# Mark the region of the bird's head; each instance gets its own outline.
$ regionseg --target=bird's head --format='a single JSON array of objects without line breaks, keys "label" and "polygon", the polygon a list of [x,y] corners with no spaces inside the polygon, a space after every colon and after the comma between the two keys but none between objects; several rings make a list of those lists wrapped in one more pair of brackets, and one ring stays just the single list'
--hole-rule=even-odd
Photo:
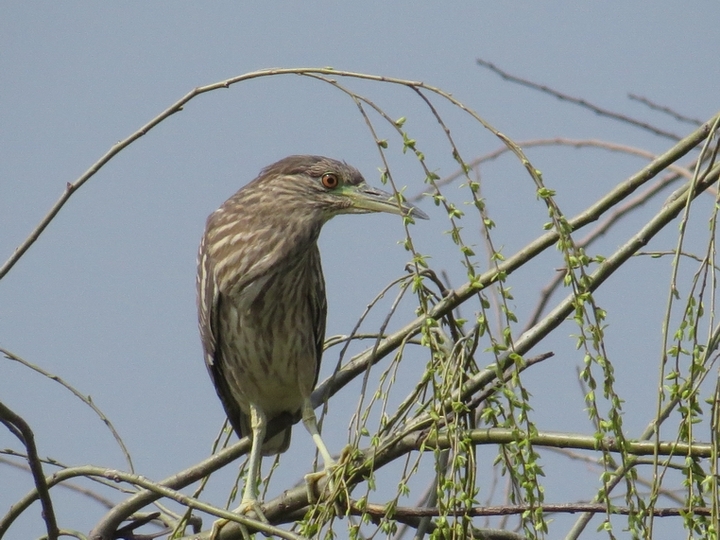
[{"label": "bird's head", "polygon": [[383,212],[423,219],[429,219],[425,213],[413,205],[405,201],[400,201],[396,196],[368,185],[358,170],[343,162],[321,156],[298,155],[287,157],[264,169],[260,175],[253,183],[263,184],[277,201],[282,200],[283,211],[291,212],[296,211],[303,212],[312,211],[325,221],[338,214]]}]

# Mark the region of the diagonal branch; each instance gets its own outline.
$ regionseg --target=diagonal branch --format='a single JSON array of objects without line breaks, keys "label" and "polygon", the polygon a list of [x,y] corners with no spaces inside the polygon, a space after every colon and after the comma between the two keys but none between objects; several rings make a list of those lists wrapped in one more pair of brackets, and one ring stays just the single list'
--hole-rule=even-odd
[{"label": "diagonal branch", "polygon": [[[658,157],[579,215],[569,220],[569,224],[573,231],[599,219],[605,212],[694,148],[710,134],[712,125],[720,118],[720,112],[669,150]],[[499,273],[508,275],[557,242],[560,235],[555,231],[550,231],[535,240],[501,263],[497,268],[478,276],[474,280],[448,292],[447,296],[435,305],[427,316],[437,320],[451,312],[476,293],[478,289],[483,289],[497,281]],[[334,394],[367,367],[368,363],[376,363],[398,347],[406,340],[420,333],[426,317],[419,317],[401,329],[383,339],[375,348],[367,350],[355,357],[338,372],[318,386],[313,394],[313,407],[318,405]],[[648,242],[650,238],[676,216],[683,207],[677,201],[687,202],[686,198],[676,192],[668,206],[652,222],[651,231],[643,229],[640,234],[642,242],[633,247],[635,251]],[[603,266],[593,281],[593,290],[609,276],[625,258],[610,265],[610,258]],[[572,308],[571,302],[562,302],[563,309],[554,311],[552,316],[557,318],[555,326],[561,323]],[[699,187],[705,189],[717,180],[717,166],[712,174],[707,176]],[[634,251],[625,254],[628,258]],[[699,191],[693,194],[693,198],[698,195]]]},{"label": "diagonal branch", "polygon": [[497,74],[505,80],[543,92],[564,101],[572,103],[588,109],[599,115],[604,116],[639,127],[657,135],[675,140],[681,139],[677,135],[658,128],[649,124],[595,105],[586,100],[562,93],[547,86],[515,76],[501,69],[492,63],[479,58],[475,60],[479,66],[488,68]]}]

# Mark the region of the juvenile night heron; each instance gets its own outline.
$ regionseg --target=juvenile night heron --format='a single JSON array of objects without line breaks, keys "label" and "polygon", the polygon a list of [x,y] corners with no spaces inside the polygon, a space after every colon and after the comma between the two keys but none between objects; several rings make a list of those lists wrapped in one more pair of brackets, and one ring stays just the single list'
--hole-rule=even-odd
[{"label": "juvenile night heron", "polygon": [[357,169],[324,156],[289,156],[264,169],[257,178],[238,191],[209,217],[199,251],[197,280],[199,324],[206,364],[228,418],[238,437],[253,436],[249,465],[240,511],[247,511],[257,503],[261,456],[284,452],[290,444],[291,427],[266,440],[267,425],[274,419],[287,415],[296,423],[300,417],[322,455],[325,471],[332,466],[333,460],[320,436],[310,397],[317,380],[323,348],[327,308],[324,281],[317,242],[322,226],[337,214],[384,212],[428,219],[424,213],[408,203],[400,203],[390,194],[368,186]]}]

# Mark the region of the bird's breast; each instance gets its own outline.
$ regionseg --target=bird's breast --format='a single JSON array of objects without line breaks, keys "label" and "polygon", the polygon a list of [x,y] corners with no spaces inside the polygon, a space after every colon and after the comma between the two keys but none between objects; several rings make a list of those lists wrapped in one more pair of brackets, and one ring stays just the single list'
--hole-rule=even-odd
[{"label": "bird's breast", "polygon": [[257,404],[269,417],[284,412],[295,413],[301,406],[304,398],[310,395],[315,381],[318,361],[315,337],[317,330],[313,324],[313,304],[306,288],[297,284],[292,277],[270,274],[256,279],[234,295],[223,300],[222,308],[225,312],[219,318],[222,323],[222,356],[231,390],[242,410],[248,411],[250,402]]}]

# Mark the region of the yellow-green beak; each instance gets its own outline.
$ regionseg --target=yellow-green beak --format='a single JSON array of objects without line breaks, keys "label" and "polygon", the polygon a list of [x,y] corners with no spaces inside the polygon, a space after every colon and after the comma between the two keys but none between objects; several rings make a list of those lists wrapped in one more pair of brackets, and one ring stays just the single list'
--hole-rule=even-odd
[{"label": "yellow-green beak", "polygon": [[355,186],[346,186],[340,193],[352,201],[352,206],[348,210],[354,213],[363,213],[380,212],[389,213],[423,219],[429,219],[429,216],[417,207],[405,201],[399,202],[397,197],[388,192],[363,184]]}]

